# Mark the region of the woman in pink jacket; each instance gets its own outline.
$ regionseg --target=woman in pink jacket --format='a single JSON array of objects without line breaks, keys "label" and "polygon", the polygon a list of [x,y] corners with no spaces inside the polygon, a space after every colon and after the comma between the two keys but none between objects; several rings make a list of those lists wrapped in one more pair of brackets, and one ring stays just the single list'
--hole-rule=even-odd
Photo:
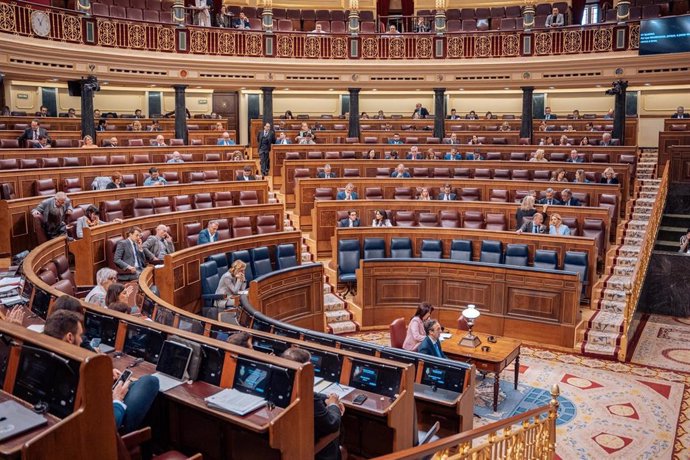
[{"label": "woman in pink jacket", "polygon": [[409,324],[407,330],[407,334],[403,344],[403,349],[411,351],[416,351],[421,343],[426,337],[426,333],[424,327],[424,322],[429,319],[434,309],[432,305],[426,302],[421,303]]}]

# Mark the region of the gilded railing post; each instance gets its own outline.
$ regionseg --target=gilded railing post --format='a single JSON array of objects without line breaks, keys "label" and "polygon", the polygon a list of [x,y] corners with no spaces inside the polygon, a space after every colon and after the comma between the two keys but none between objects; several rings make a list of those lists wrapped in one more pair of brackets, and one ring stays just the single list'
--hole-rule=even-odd
[{"label": "gilded railing post", "polygon": [[262,18],[262,26],[263,30],[267,33],[273,33],[273,21],[272,4],[272,0],[262,0],[263,7]]},{"label": "gilded railing post", "polygon": [[530,30],[534,27],[535,23],[535,19],[536,11],[534,4],[526,2],[525,6],[523,8],[523,26],[525,30]]},{"label": "gilded railing post", "polygon": [[172,14],[174,23],[176,23],[178,27],[184,27],[186,22],[186,13],[185,6],[182,0],[176,0],[172,7]]},{"label": "gilded railing post", "polygon": [[556,423],[558,416],[558,411],[559,405],[558,398],[560,395],[559,385],[555,384],[552,387],[551,394],[552,398],[549,404],[549,412],[548,419],[549,417],[548,432],[548,445],[547,449],[549,456],[548,458],[552,458],[556,451]]},{"label": "gilded railing post", "polygon": [[435,24],[434,25],[435,31],[437,35],[443,35],[447,31],[446,24],[446,10],[447,4],[446,0],[436,0],[435,4],[436,4]]},{"label": "gilded railing post", "polygon": [[78,12],[83,13],[85,16],[89,17],[91,12],[91,4],[90,0],[77,0],[76,8]]},{"label": "gilded railing post", "polygon": [[630,10],[631,2],[628,0],[620,0],[616,6],[616,17],[618,22],[624,22],[628,20],[630,16]]},{"label": "gilded railing post", "polygon": [[356,35],[359,33],[360,29],[359,4],[359,0],[350,0],[350,11],[348,19],[348,30],[351,35]]}]

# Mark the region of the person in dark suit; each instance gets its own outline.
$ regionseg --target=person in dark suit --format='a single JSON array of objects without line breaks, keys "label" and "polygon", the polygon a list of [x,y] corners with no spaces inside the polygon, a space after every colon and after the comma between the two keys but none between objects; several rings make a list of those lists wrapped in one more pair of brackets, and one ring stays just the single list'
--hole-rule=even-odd
[{"label": "person in dark suit", "polygon": [[398,133],[395,133],[393,137],[388,139],[388,144],[395,145],[399,145],[404,143],[403,141]]},{"label": "person in dark suit", "polygon": [[429,114],[429,111],[425,108],[423,107],[421,103],[417,103],[415,107],[415,110],[413,111],[412,118],[417,118],[422,119],[426,118]]},{"label": "person in dark suit", "polygon": [[453,145],[458,145],[461,143],[460,142],[457,137],[457,134],[455,133],[451,133],[450,137],[444,140],[445,145],[446,144]]},{"label": "person in dark suit", "polygon": [[250,23],[244,12],[240,12],[238,18],[236,18],[233,22],[233,27],[239,29],[250,29]]},{"label": "person in dark suit", "polygon": [[338,175],[334,172],[332,172],[332,168],[331,168],[330,164],[326,164],[323,170],[318,172],[318,178],[336,178]]},{"label": "person in dark suit", "polygon": [[35,116],[40,117],[50,117],[50,114],[47,107],[43,105],[40,106],[40,111],[35,113]]},{"label": "person in dark suit", "polygon": [[561,205],[563,204],[561,200],[560,200],[555,197],[555,192],[552,188],[548,188],[545,192],[546,196],[538,201],[538,204],[547,205]]},{"label": "person in dark suit", "polygon": [[216,221],[210,221],[207,226],[207,228],[201,231],[198,236],[197,244],[199,245],[213,242],[218,241],[219,235],[217,231],[219,226]]},{"label": "person in dark suit", "polygon": [[442,329],[441,325],[437,320],[429,319],[424,324],[424,328],[427,335],[425,339],[421,343],[417,351],[419,353],[441,358],[447,358],[441,348],[440,337]]},{"label": "person in dark suit", "polygon": [[49,148],[53,147],[48,142],[48,140],[46,136],[42,135],[40,135],[38,139],[38,142],[34,142],[33,144],[33,148],[37,148],[42,149]]},{"label": "person in dark suit", "polygon": [[263,130],[258,133],[258,145],[260,158],[261,172],[263,176],[268,176],[270,165],[270,155],[271,145],[276,142],[276,138],[275,131],[271,127],[271,123],[266,123]]},{"label": "person in dark suit", "polygon": [[548,229],[546,225],[543,224],[544,220],[544,213],[538,212],[533,215],[532,221],[524,221],[521,227],[517,231],[517,233],[527,233],[544,234],[548,233]]},{"label": "person in dark suit", "polygon": [[352,210],[348,212],[348,217],[340,220],[339,225],[341,227],[359,227],[360,225],[360,219],[358,218],[358,214],[356,210]]},{"label": "person in dark suit", "polygon": [[115,249],[114,260],[115,265],[124,272],[118,273],[118,280],[123,281],[129,281],[137,279],[139,275],[146,265],[146,258],[142,248],[141,231],[140,227],[131,227],[127,233],[127,238],[118,242]]},{"label": "person in dark suit", "polygon": [[413,145],[410,149],[409,153],[407,154],[406,159],[411,160],[419,160],[423,159],[423,155],[419,151],[417,146]]},{"label": "person in dark suit", "polygon": [[672,117],[670,118],[677,119],[681,119],[690,118],[690,114],[684,112],[684,107],[680,105],[677,109],[676,113],[670,116]]},{"label": "person in dark suit", "polygon": [[280,132],[279,136],[276,142],[276,144],[280,145],[284,145],[291,144],[291,141],[286,137],[285,132]]},{"label": "person in dark suit", "polygon": [[600,142],[599,143],[600,146],[611,146],[612,144],[612,137],[610,133],[606,132],[602,134],[602,138]]},{"label": "person in dark suit", "polygon": [[25,129],[21,136],[17,137],[20,144],[25,143],[30,140],[38,141],[40,136],[43,136],[49,139],[47,132],[44,128],[40,127],[40,123],[38,119],[33,119],[29,128]]},{"label": "person in dark suit", "polygon": [[578,152],[576,149],[572,149],[574,150],[571,150],[570,154],[567,160],[566,161],[570,163],[583,163],[584,159],[580,157]]},{"label": "person in dark suit", "polygon": [[451,111],[450,115],[448,117],[449,120],[456,120],[461,119],[461,116],[457,114],[457,113],[456,109],[452,108]]},{"label": "person in dark suit", "polygon": [[[341,419],[345,412],[345,408],[337,395],[331,394],[327,396],[320,393],[314,392],[313,396],[314,402],[314,432],[315,442],[324,437],[331,434],[336,433],[340,430]],[[318,452],[315,452],[315,460],[340,460],[339,442],[337,436],[333,441]],[[309,363],[311,359],[310,353],[306,350],[294,347],[290,347],[281,354],[281,358],[290,360],[301,363]]]},{"label": "person in dark suit", "polygon": [[252,173],[252,167],[248,165],[243,168],[242,174],[239,178],[238,180],[243,181],[252,181],[256,180],[256,178]]},{"label": "person in dark suit", "polygon": [[600,181],[601,184],[619,184],[618,178],[615,175],[613,168],[609,167],[604,170],[604,171]]},{"label": "person in dark suit", "polygon": [[573,197],[571,190],[566,188],[567,189],[565,189],[561,191],[561,195],[562,201],[564,206],[581,206],[581,203],[577,198]]},{"label": "person in dark suit", "polygon": [[404,165],[401,162],[391,174],[391,177],[396,178],[407,178],[411,177],[409,173],[405,169]]},{"label": "person in dark suit", "polygon": [[557,115],[553,114],[550,107],[545,107],[544,112],[544,119],[547,120],[554,120],[558,118]]},{"label": "person in dark suit", "polygon": [[358,195],[356,191],[354,191],[354,186],[352,183],[348,183],[343,191],[340,191],[337,193],[336,200],[358,200]]},{"label": "person in dark suit", "polygon": [[217,144],[218,145],[220,146],[224,146],[235,145],[235,140],[231,139],[229,134],[227,131],[223,132],[221,138],[218,139]]},{"label": "person in dark suit", "polygon": [[452,193],[452,189],[450,184],[445,184],[443,187],[442,193],[438,193],[437,199],[440,200],[447,201],[456,200],[456,194]]},{"label": "person in dark suit", "polygon": [[167,225],[161,224],[156,227],[156,231],[155,235],[151,235],[142,245],[142,249],[147,260],[156,263],[161,263],[161,262],[166,254],[170,254],[175,251],[175,250],[172,238],[168,232]]}]

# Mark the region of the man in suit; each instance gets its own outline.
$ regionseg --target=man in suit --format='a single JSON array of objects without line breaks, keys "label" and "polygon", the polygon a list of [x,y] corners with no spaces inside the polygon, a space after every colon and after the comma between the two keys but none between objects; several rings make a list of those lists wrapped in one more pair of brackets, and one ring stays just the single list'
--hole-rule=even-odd
[{"label": "man in suit", "polygon": [[38,139],[38,142],[34,142],[33,144],[33,148],[41,148],[39,149],[51,148],[51,144],[48,143],[48,140],[46,136],[42,135],[40,135]]},{"label": "man in suit", "polygon": [[441,358],[446,358],[446,357],[441,348],[440,337],[442,330],[441,324],[437,320],[429,319],[424,324],[424,328],[427,335],[425,339],[421,343],[417,351],[420,353]]},{"label": "man in suit", "polygon": [[678,108],[677,106],[677,111],[672,116],[671,114],[671,118],[676,119],[681,119],[690,118],[690,114],[684,112],[684,108],[683,106],[679,106]]},{"label": "man in suit", "polygon": [[452,145],[456,145],[460,144],[460,142],[457,138],[457,134],[455,133],[451,133],[450,137],[443,142],[446,144]]},{"label": "man in suit", "polygon": [[337,174],[334,172],[332,172],[332,169],[330,164],[326,164],[323,169],[323,170],[318,173],[318,177],[321,178],[325,178],[327,179],[332,178],[336,178]]},{"label": "man in suit", "polygon": [[128,229],[127,238],[118,242],[116,246],[114,257],[114,263],[122,272],[118,273],[118,280],[123,281],[129,281],[137,279],[146,265],[146,257],[142,249],[141,233],[141,229],[135,226]]},{"label": "man in suit", "polygon": [[556,115],[551,112],[551,108],[547,106],[544,110],[544,119],[547,120],[554,120],[558,118],[557,115]]},{"label": "man in suit", "polygon": [[147,260],[154,263],[161,263],[165,255],[174,252],[175,250],[172,238],[169,234],[166,225],[161,224],[156,227],[156,231],[155,235],[151,235],[142,245],[142,249]]},{"label": "man in suit", "polygon": [[449,120],[457,120],[462,118],[457,114],[457,112],[455,108],[454,107],[451,111],[450,115],[448,117]]},{"label": "man in suit", "polygon": [[391,177],[396,178],[407,178],[411,177],[409,173],[405,169],[404,165],[401,162],[391,174]]},{"label": "man in suit", "polygon": [[67,117],[70,118],[78,118],[77,113],[76,115],[76,110],[73,108],[69,108]]},{"label": "man in suit", "polygon": [[450,184],[445,184],[443,187],[442,193],[439,194],[437,198],[438,200],[449,201],[456,200],[456,194],[452,193],[452,189]]},{"label": "man in suit", "polygon": [[134,114],[134,118],[137,119],[141,119],[145,118],[141,109],[136,109]]},{"label": "man in suit", "polygon": [[356,200],[358,199],[358,195],[354,190],[354,186],[352,183],[348,183],[345,188],[346,189],[337,193],[336,200]]},{"label": "man in suit", "polygon": [[614,117],[614,109],[609,109],[607,113],[602,117],[605,119],[613,119]]},{"label": "man in suit", "polygon": [[611,146],[612,144],[612,137],[610,133],[606,132],[602,134],[602,138],[599,144],[601,146]]},{"label": "man in suit", "polygon": [[412,115],[412,118],[417,118],[422,119],[426,118],[429,114],[429,111],[425,108],[423,107],[421,103],[417,103],[415,107],[415,109]]},{"label": "man in suit", "polygon": [[268,176],[270,165],[270,155],[271,145],[275,143],[276,141],[275,131],[271,129],[271,123],[266,123],[263,130],[258,133],[258,143],[261,168],[261,172],[263,176]]},{"label": "man in suit", "polygon": [[409,153],[407,154],[406,159],[411,160],[419,160],[423,159],[423,155],[419,152],[417,145],[413,145],[410,149]]},{"label": "man in suit", "polygon": [[107,142],[106,148],[107,147],[111,147],[115,148],[118,147],[119,143],[117,138],[113,136]]},{"label": "man in suit", "polygon": [[98,124],[95,129],[97,131],[106,131],[107,129],[107,120],[105,119],[100,119],[98,122]]},{"label": "man in suit", "polygon": [[562,190],[561,193],[562,201],[564,206],[581,206],[581,203],[577,198],[573,197],[571,190],[566,188],[567,189]]},{"label": "man in suit", "polygon": [[356,210],[353,210],[349,211],[348,217],[340,220],[339,225],[341,227],[359,227],[360,225],[360,219],[358,218],[358,214]]},{"label": "man in suit", "polygon": [[243,168],[242,174],[239,179],[241,181],[252,181],[256,180],[256,178],[252,173],[252,167],[248,165]]},{"label": "man in suit", "polygon": [[564,17],[557,7],[552,8],[552,15],[548,16],[546,19],[545,27],[549,28],[562,27],[564,24]]},{"label": "man in suit", "polygon": [[548,227],[543,224],[544,220],[544,213],[538,212],[533,215],[532,221],[524,221],[522,225],[517,231],[518,234],[523,233],[544,234],[548,233]]},{"label": "man in suit", "polygon": [[572,149],[570,153],[569,157],[566,162],[573,163],[583,163],[584,159],[580,157],[578,152],[576,149]]},{"label": "man in suit", "polygon": [[42,105],[40,107],[40,111],[35,114],[38,117],[49,117],[50,115],[46,106]]},{"label": "man in suit", "polygon": [[165,143],[164,136],[162,135],[157,135],[155,139],[151,142],[151,146],[156,147],[165,147],[168,145]]},{"label": "man in suit", "polygon": [[219,224],[215,221],[210,221],[207,226],[207,228],[203,230],[199,233],[197,243],[199,245],[218,241],[219,237],[218,230]]},{"label": "man in suit", "polygon": [[563,204],[560,200],[555,197],[555,192],[552,188],[548,188],[545,192],[546,196],[538,201],[538,204],[553,205],[561,205]]},{"label": "man in suit", "polygon": [[398,133],[395,133],[392,138],[389,138],[388,140],[388,144],[394,145],[398,145],[403,144],[403,141]]},{"label": "man in suit", "polygon": [[152,132],[157,132],[162,130],[158,121],[158,120],[153,119],[152,124],[148,126],[147,131]]},{"label": "man in suit", "polygon": [[31,123],[31,126],[24,131],[21,136],[17,137],[20,144],[25,143],[30,140],[38,141],[40,136],[44,136],[49,139],[46,129],[40,127],[40,123],[38,119],[34,119]]},{"label": "man in suit", "polygon": [[236,18],[233,22],[233,27],[239,29],[250,29],[250,23],[244,12],[240,12],[238,18]]},{"label": "man in suit", "polygon": [[[314,392],[313,396],[314,404],[314,432],[315,442],[324,437],[338,432],[341,424],[341,419],[346,409],[336,394],[325,395],[320,393]],[[333,441],[326,446],[320,451],[315,453],[315,460],[340,460],[339,442],[337,436]],[[301,348],[291,347],[282,352],[281,358],[290,360],[301,363],[309,363],[311,360],[310,352]]]},{"label": "man in suit", "polygon": [[45,199],[35,208],[31,211],[33,216],[41,218],[44,231],[49,239],[66,234],[66,222],[67,218],[73,211],[72,205],[70,200],[64,192],[57,192],[54,197]]},{"label": "man in suit", "polygon": [[281,131],[276,142],[276,144],[280,145],[284,145],[291,144],[291,142],[286,136],[285,132],[283,132]]},{"label": "man in suit", "polygon": [[235,145],[235,141],[231,139],[229,133],[226,131],[222,133],[222,137],[217,141],[217,145],[222,146],[224,146]]}]

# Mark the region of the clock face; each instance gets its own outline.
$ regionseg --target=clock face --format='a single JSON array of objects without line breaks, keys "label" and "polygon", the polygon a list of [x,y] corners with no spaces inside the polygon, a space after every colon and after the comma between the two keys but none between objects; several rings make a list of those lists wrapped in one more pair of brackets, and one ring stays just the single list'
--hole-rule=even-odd
[{"label": "clock face", "polygon": [[31,23],[33,31],[35,34],[41,37],[45,37],[49,35],[51,29],[49,16],[45,12],[41,11],[33,11],[31,15]]}]

